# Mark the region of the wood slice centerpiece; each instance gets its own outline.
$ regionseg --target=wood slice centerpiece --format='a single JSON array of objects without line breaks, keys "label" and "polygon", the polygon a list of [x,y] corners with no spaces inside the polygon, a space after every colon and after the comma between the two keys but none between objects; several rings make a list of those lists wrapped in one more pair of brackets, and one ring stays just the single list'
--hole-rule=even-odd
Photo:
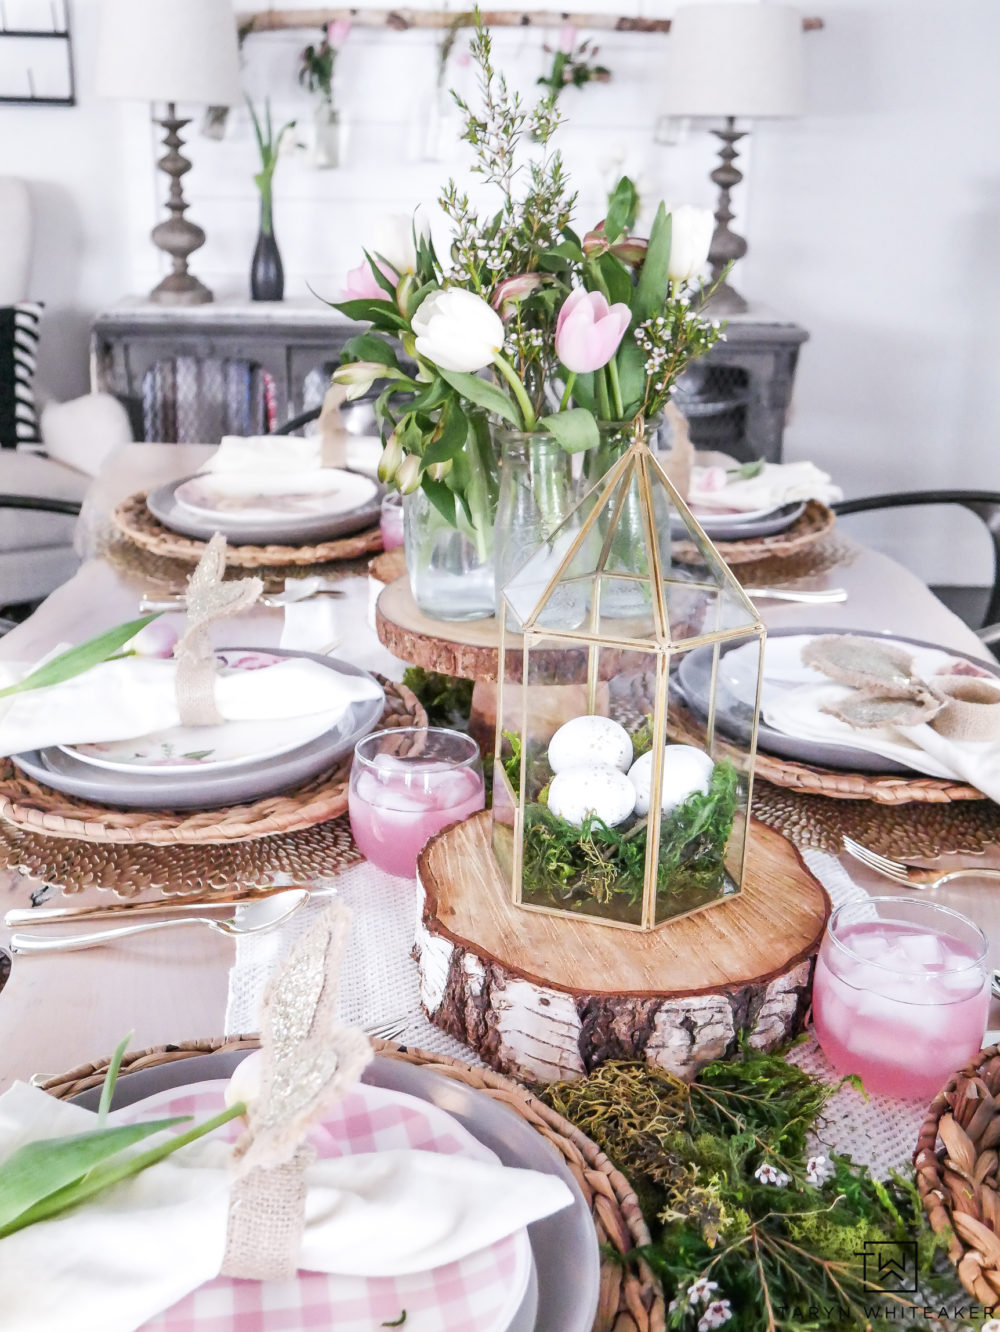
[{"label": "wood slice centerpiece", "polygon": [[517,908],[490,848],[490,813],[483,812],[436,835],[419,856],[417,875],[424,902],[415,945],[424,1008],[434,1023],[472,1047],[489,1066],[523,1080],[545,1082],[579,1077],[608,1059],[641,1059],[686,1077],[711,1060],[734,1054],[742,1036],[753,1049],[773,1049],[800,1029],[808,1006],[812,963],[830,913],[830,901],[791,843],[761,823],[753,821],[742,893],[644,934]]}]

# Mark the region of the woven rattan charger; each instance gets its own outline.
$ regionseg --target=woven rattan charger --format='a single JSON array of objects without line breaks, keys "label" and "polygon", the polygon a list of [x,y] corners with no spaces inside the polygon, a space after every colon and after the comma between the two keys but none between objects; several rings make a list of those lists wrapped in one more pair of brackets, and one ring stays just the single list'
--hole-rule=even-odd
[{"label": "woven rattan charger", "polygon": [[[142,843],[150,845],[213,843],[252,839],[306,828],[345,813],[350,760],[288,792],[239,806],[205,811],[159,811],[119,810],[54,791],[25,776],[7,760],[0,760],[0,818],[18,828],[30,832],[100,843]],[[387,704],[378,728],[427,725],[426,713],[413,693],[403,684],[383,680]]]},{"label": "woven rattan charger", "polygon": [[[227,565],[246,569],[314,564],[358,558],[382,550],[381,532],[377,526],[362,532],[312,545],[230,545],[227,550]],[[180,560],[195,566],[204,553],[207,543],[175,533],[158,521],[146,507],[145,492],[137,492],[121,503],[112,515],[113,524],[129,541],[151,553]]]},{"label": "woven rattan charger", "polygon": [[[714,548],[727,564],[736,565],[774,558],[784,558],[797,555],[824,539],[834,526],[837,517],[830,508],[817,500],[809,500],[799,518],[786,530],[771,536],[731,541],[712,542]],[[700,562],[701,556],[692,542],[679,541],[671,544],[672,557],[679,562]]]},{"label": "woven rattan charger", "polygon": [[[486,1070],[477,1069],[447,1057],[374,1040],[372,1044],[379,1055],[422,1067],[487,1095],[521,1117],[554,1147],[575,1178],[590,1208],[599,1243],[622,1255],[651,1239],[634,1194],[627,1180],[588,1137],[513,1081]],[[665,1310],[661,1289],[645,1264],[627,1268],[610,1258],[602,1259],[600,1301],[592,1332],[664,1332]],[[243,1036],[220,1041],[192,1041],[137,1052],[124,1058],[120,1074],[154,1068],[198,1055],[256,1049],[257,1038]],[[106,1062],[85,1065],[41,1083],[43,1090],[60,1099],[67,1099],[101,1084],[108,1066]]]},{"label": "woven rattan charger", "polygon": [[1000,1046],[987,1047],[959,1073],[955,1074],[932,1102],[918,1140],[914,1161],[920,1195],[932,1229],[938,1234],[950,1227],[952,1235],[948,1256],[956,1266],[963,1286],[978,1302],[986,1307],[1000,1305],[1000,1179],[998,1175],[998,1148],[1000,1144]]}]

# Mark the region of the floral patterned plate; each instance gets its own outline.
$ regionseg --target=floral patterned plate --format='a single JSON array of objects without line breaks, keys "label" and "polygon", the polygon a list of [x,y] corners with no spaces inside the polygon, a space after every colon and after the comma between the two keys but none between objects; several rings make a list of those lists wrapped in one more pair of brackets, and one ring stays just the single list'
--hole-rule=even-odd
[{"label": "floral patterned plate", "polygon": [[[112,771],[149,774],[168,773],[183,768],[213,771],[254,763],[288,752],[308,743],[332,728],[343,716],[344,708],[328,712],[277,720],[229,721],[217,726],[173,727],[136,738],[57,747],[81,762]],[[264,668],[280,663],[285,658],[270,653],[237,650],[217,652],[222,675]]]}]

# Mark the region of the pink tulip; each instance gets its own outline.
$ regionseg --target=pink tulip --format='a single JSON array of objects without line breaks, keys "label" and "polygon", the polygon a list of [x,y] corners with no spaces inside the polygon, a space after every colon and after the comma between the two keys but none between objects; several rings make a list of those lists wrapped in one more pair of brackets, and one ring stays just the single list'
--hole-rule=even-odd
[{"label": "pink tulip", "polygon": [[583,288],[577,288],[570,294],[559,312],[556,329],[556,350],[561,363],[572,373],[587,373],[603,367],[612,359],[620,344],[631,319],[629,307],[622,302],[609,306],[605,297],[600,292],[589,292]]},{"label": "pink tulip", "polygon": [[327,40],[332,47],[339,49],[346,43],[351,29],[351,24],[349,20],[336,20],[327,25]]},{"label": "pink tulip", "polygon": [[516,304],[529,296],[543,284],[541,275],[534,273],[525,273],[506,279],[497,286],[491,299],[491,305],[504,317],[509,316]]},{"label": "pink tulip", "polygon": [[559,33],[557,43],[557,50],[567,55],[571,55],[576,47],[577,37],[577,31],[574,26],[567,24],[561,27]]},{"label": "pink tulip", "polygon": [[[341,294],[341,300],[389,300],[388,295],[379,285],[367,260],[347,272],[345,287]],[[396,274],[386,266],[379,265],[380,270],[386,278],[395,285],[397,281]]]}]

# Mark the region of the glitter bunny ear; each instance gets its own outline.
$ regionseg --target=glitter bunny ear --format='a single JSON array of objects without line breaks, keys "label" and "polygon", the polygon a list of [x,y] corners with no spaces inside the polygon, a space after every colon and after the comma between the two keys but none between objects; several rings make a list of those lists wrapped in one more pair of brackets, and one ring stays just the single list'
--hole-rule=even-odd
[{"label": "glitter bunny ear", "polygon": [[218,725],[224,720],[215,704],[214,687],[216,670],[215,651],[209,633],[209,626],[216,621],[239,614],[257,602],[264,585],[259,578],[249,577],[227,583],[222,580],[226,564],[226,538],[217,532],[211,539],[189,580],[185,595],[187,617],[184,630],[173,651],[177,666],[177,696],[182,725]]},{"label": "glitter bunny ear", "polygon": [[360,1030],[340,1025],[334,1018],[339,981],[339,967],[349,928],[350,914],[341,902],[327,906],[313,928],[290,952],[265,994],[261,1015],[260,1090],[248,1108],[248,1129],[236,1147],[223,1275],[258,1279],[282,1279],[295,1274],[305,1219],[306,1169],[315,1156],[305,1137],[310,1127],[359,1079],[373,1052],[368,1038]]},{"label": "glitter bunny ear", "polygon": [[239,1175],[254,1168],[280,1165],[290,1159],[313,1123],[358,1080],[373,1053],[369,1039],[358,1029],[339,1024],[334,1017],[339,986],[339,969],[350,925],[350,911],[340,902],[327,905],[312,930],[294,946],[265,993],[261,1011],[260,1091],[248,1110],[248,1131],[236,1146]]}]

